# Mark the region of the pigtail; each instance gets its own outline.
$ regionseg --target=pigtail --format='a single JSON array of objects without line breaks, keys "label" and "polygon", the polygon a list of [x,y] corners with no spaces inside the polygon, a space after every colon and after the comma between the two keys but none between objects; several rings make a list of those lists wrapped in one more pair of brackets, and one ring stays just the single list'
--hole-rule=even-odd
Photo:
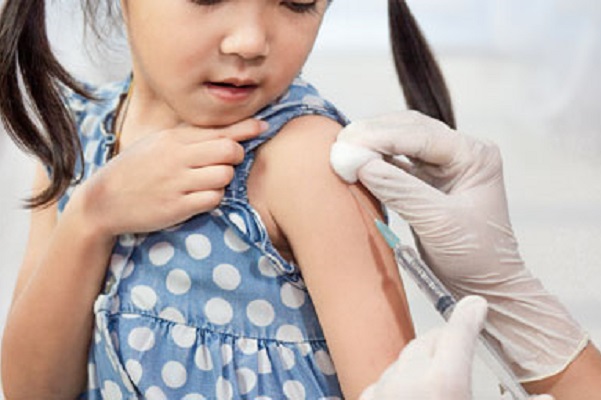
[{"label": "pigtail", "polygon": [[402,87],[407,105],[411,109],[419,111],[429,116],[442,121],[452,128],[456,128],[456,124],[451,99],[440,69],[422,33],[404,0],[389,0],[389,23],[393,54],[398,77]]},{"label": "pigtail", "polygon": [[60,86],[71,88],[75,92],[83,96],[87,95],[55,58],[51,50],[46,29],[45,0],[7,0],[0,16],[0,117],[9,135],[22,150],[37,157],[51,172],[51,183],[48,188],[28,199],[25,204],[31,208],[48,205],[57,200],[66,190],[75,178],[75,164],[82,159],[82,151],[73,120],[62,101]]}]

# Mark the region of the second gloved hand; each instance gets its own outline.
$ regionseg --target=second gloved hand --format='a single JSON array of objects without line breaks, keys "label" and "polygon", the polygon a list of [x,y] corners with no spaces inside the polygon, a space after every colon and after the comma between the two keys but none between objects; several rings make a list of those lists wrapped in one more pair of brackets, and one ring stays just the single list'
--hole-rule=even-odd
[{"label": "second gloved hand", "polygon": [[[564,308],[526,269],[520,256],[509,218],[503,179],[501,156],[496,146],[458,133],[440,122],[415,112],[401,112],[374,119],[351,124],[341,132],[332,152],[332,166],[351,182],[354,174],[384,204],[398,213],[413,228],[420,252],[425,261],[458,298],[473,294],[483,296],[489,303],[487,329],[497,342],[515,374],[524,382],[542,379],[562,371],[587,344],[588,338]],[[382,160],[374,154],[383,154],[387,160]]]},{"label": "second gloved hand", "polygon": [[[442,327],[434,329],[416,338],[403,349],[397,361],[384,372],[378,381],[367,388],[362,394],[360,400],[397,400],[408,399],[431,400],[471,400],[471,373],[477,339],[486,318],[487,304],[483,297],[469,296],[458,302],[448,323]],[[551,396],[542,395],[530,398],[532,400],[552,400]]]}]

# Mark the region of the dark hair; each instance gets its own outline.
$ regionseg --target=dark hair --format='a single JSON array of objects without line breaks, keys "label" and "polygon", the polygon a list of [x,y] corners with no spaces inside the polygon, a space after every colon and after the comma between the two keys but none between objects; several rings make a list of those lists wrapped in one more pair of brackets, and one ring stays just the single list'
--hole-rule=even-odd
[{"label": "dark hair", "polygon": [[393,55],[398,77],[402,87],[408,108],[416,110],[445,123],[452,128],[457,128],[451,100],[445,81],[437,62],[429,46],[406,3],[405,0],[389,0],[388,4],[389,10],[389,24]]},{"label": "dark hair", "polygon": [[[39,158],[51,171],[51,184],[46,189],[27,200],[27,206],[32,208],[50,205],[62,196],[72,182],[81,178],[75,176],[75,165],[84,158],[73,118],[62,102],[61,88],[67,88],[82,96],[92,99],[91,95],[84,90],[55,58],[51,50],[46,30],[45,0],[6,0],[0,20],[0,117],[13,141],[26,152]],[[389,0],[389,19],[393,52],[396,68],[408,107],[440,120],[455,129],[455,122],[450,97],[438,65],[425,39],[404,0]],[[103,35],[94,23],[101,9],[108,12],[107,22],[115,12],[112,2],[93,0],[81,0],[88,24],[96,35]]]},{"label": "dark hair", "polygon": [[26,152],[34,155],[51,169],[52,181],[49,187],[27,200],[27,207],[36,207],[50,204],[65,192],[74,177],[75,164],[78,158],[82,159],[82,151],[73,120],[63,104],[59,88],[60,83],[82,95],[86,94],[56,59],[51,51],[46,29],[45,1],[35,0],[6,0],[0,19],[0,58],[2,62],[0,66],[0,116],[8,133],[18,146]]}]

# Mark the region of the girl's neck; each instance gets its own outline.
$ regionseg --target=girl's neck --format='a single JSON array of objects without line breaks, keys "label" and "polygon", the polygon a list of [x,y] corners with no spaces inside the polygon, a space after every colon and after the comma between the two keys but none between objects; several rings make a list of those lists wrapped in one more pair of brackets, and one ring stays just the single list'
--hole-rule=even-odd
[{"label": "girl's neck", "polygon": [[155,96],[149,95],[150,91],[146,88],[137,80],[127,100],[129,103],[127,107],[120,107],[120,114],[118,117],[118,124],[121,128],[119,143],[119,149],[122,151],[135,142],[151,133],[174,128],[180,126],[184,123],[169,105]]}]

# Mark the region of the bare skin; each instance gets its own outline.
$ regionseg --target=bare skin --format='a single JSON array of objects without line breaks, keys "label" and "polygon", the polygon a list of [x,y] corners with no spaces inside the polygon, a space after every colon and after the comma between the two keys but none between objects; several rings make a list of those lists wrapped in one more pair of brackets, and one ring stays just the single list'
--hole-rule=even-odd
[{"label": "bare skin", "polygon": [[260,213],[272,239],[281,253],[295,259],[301,269],[324,330],[345,398],[354,399],[396,359],[400,350],[415,336],[402,283],[392,253],[376,230],[372,220],[363,207],[368,206],[374,214],[381,213],[379,206],[365,189],[358,186],[353,188],[358,199],[349,191],[349,186],[340,180],[329,167],[329,150],[341,126],[327,118],[310,116],[297,119],[288,124],[278,135],[260,149],[249,180],[249,196],[251,203]]}]

